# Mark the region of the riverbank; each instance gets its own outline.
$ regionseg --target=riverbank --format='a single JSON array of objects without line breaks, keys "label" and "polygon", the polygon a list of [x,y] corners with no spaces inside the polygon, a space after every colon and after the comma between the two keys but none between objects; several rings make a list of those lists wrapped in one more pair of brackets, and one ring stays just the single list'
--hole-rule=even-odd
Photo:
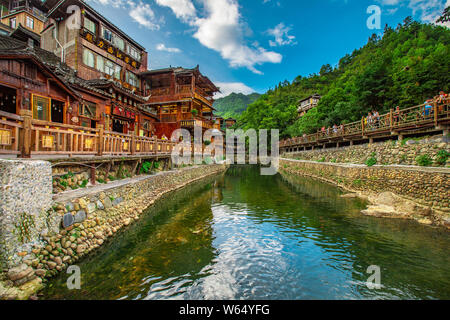
[{"label": "riverbank", "polygon": [[[22,234],[22,245],[14,248],[8,248],[9,258],[0,279],[0,299],[27,299],[44,287],[45,279],[55,275],[104,244],[107,239],[112,237],[120,230],[138,220],[141,214],[157,200],[167,193],[178,189],[208,176],[224,172],[228,166],[224,164],[191,167],[159,173],[151,176],[142,176],[108,185],[101,185],[86,189],[70,191],[56,196],[51,205],[51,209],[46,212],[44,223],[29,223],[29,229],[35,229],[38,225],[40,230],[25,230],[25,233],[41,235],[36,239],[23,243],[23,231]],[[11,240],[10,243],[18,243]]]},{"label": "riverbank", "polygon": [[379,217],[386,217],[408,219],[413,219],[423,224],[439,226],[443,226],[450,230],[450,168],[426,168],[422,167],[393,165],[383,166],[377,165],[370,167],[365,165],[351,164],[328,163],[302,160],[284,159],[280,160],[280,174],[285,175],[300,175],[312,177],[335,185],[349,192],[343,197],[359,197],[371,203],[367,209],[362,211],[363,214]]}]

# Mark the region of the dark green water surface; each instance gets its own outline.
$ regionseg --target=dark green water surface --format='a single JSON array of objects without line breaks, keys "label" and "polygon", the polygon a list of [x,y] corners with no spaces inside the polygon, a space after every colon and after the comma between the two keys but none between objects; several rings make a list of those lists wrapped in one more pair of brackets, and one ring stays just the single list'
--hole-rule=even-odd
[{"label": "dark green water surface", "polygon": [[[168,195],[154,206],[136,223],[114,238],[101,249],[77,264],[81,269],[81,290],[68,290],[65,283],[69,275],[64,273],[51,280],[44,294],[46,299],[450,299],[450,236],[447,231],[420,225],[412,221],[374,218],[361,215],[360,210],[365,206],[360,200],[340,198],[341,192],[335,187],[313,180],[299,177],[261,176],[258,167],[236,166],[229,169],[226,174],[210,178]],[[372,264],[381,268],[381,289],[369,289],[365,284],[370,275],[365,272]]]}]

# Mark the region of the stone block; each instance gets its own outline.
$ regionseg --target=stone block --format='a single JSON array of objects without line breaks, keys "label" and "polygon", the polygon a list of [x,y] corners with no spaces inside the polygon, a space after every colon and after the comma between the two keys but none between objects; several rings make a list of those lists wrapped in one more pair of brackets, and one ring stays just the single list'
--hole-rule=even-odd
[{"label": "stone block", "polygon": [[86,212],[84,210],[80,210],[75,214],[74,219],[74,223],[80,223],[84,221],[85,219],[86,221]]}]

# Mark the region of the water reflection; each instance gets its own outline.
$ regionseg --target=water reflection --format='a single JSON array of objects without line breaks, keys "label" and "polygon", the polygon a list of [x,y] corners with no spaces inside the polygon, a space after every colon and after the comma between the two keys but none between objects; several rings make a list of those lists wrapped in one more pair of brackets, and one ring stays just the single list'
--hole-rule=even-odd
[{"label": "water reflection", "polygon": [[[450,237],[446,231],[425,227],[410,221],[381,219],[362,216],[359,212],[364,205],[360,200],[340,198],[341,192],[335,187],[306,178],[273,176],[260,176],[258,168],[250,166],[237,166],[229,169],[226,174],[194,185],[172,194],[149,210],[145,219],[134,225],[104,248],[100,253],[80,263],[82,274],[82,290],[69,292],[64,286],[67,275],[62,275],[52,281],[45,297],[56,299],[381,299],[450,298],[450,278],[448,274]],[[366,270],[369,265],[380,265],[382,274],[382,290],[370,290],[364,285],[368,277]]]}]

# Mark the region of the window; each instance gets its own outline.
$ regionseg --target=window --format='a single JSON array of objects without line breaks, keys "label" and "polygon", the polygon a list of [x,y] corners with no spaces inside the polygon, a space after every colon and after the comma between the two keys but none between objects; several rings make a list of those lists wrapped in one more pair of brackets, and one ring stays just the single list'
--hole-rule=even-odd
[{"label": "window", "polygon": [[112,76],[117,79],[121,79],[120,78],[121,67],[118,65],[109,60],[105,59],[104,60],[104,70],[103,72],[107,74]]},{"label": "window", "polygon": [[94,103],[86,102],[81,104],[80,103],[79,111],[79,115],[81,116],[85,116],[89,118],[96,118],[96,106]]},{"label": "window", "polygon": [[140,53],[138,50],[133,47],[129,45],[127,47],[127,52],[130,56],[139,61],[140,61],[141,58]]},{"label": "window", "polygon": [[96,66],[97,70],[101,71],[101,72],[105,73],[104,58],[102,56],[98,55],[97,56],[97,64]]},{"label": "window", "polygon": [[94,53],[91,51],[87,49],[84,49],[83,54],[83,62],[85,65],[90,67],[94,67],[95,63],[94,62]]},{"label": "window", "polygon": [[105,28],[103,28],[103,38],[108,41],[111,42],[112,42],[112,32],[109,30]]},{"label": "window", "polygon": [[126,74],[126,82],[135,87],[139,87],[139,82],[138,78],[134,73],[127,71]]},{"label": "window", "polygon": [[10,27],[14,29],[16,28],[16,18],[10,18]]},{"label": "window", "polygon": [[33,114],[33,118],[39,120],[50,121],[49,116],[49,98],[33,95],[32,98]]},{"label": "window", "polygon": [[119,65],[115,64],[114,67],[114,76],[116,79],[120,79],[121,67]]},{"label": "window", "polygon": [[91,32],[91,33],[96,34],[96,24],[91,20],[85,17],[84,20],[84,25],[85,29],[86,29]]},{"label": "window", "polygon": [[113,35],[113,39],[112,41],[114,46],[115,46],[121,50],[124,51],[125,44],[123,40],[124,39],[122,39],[114,34]]},{"label": "window", "polygon": [[34,28],[34,19],[28,16],[26,16],[26,26],[31,29],[33,30]]}]

